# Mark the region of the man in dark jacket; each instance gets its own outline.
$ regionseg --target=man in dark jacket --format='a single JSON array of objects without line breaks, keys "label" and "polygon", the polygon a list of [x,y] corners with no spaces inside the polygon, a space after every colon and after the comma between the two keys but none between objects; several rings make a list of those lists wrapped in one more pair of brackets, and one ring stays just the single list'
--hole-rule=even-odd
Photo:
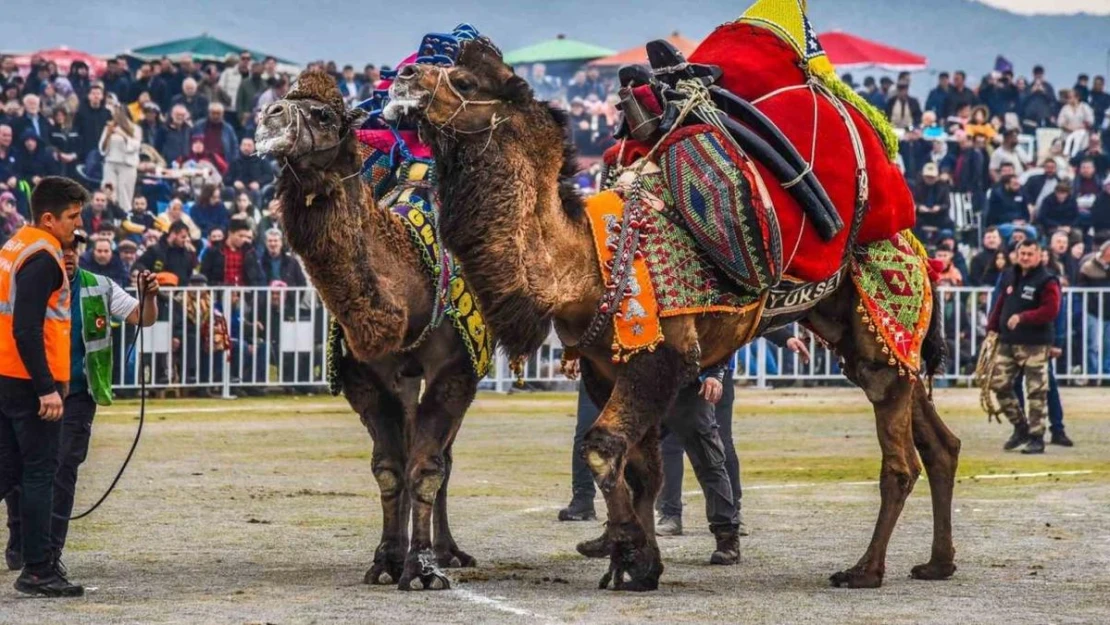
[{"label": "man in dark jacket", "polygon": [[116,95],[120,102],[125,104],[131,101],[129,98],[131,91],[131,78],[127,70],[126,60],[116,59],[109,59],[107,62],[107,68],[105,73],[102,78],[105,90]]},{"label": "man in dark jacket", "polygon": [[917,213],[916,228],[919,238],[928,242],[934,242],[938,231],[944,229],[955,229],[949,210],[950,206],[950,189],[947,183],[939,181],[939,169],[936,163],[930,163],[924,165],[920,179],[914,190],[914,197]]},{"label": "man in dark jacket", "polygon": [[947,102],[948,92],[950,88],[949,83],[949,76],[948,72],[941,72],[938,76],[938,85],[929,92],[925,105],[925,110],[932,111],[939,116],[945,116],[947,111]]},{"label": "man in dark jacket", "polygon": [[895,94],[886,104],[885,112],[887,117],[896,128],[906,128],[920,126],[922,117],[922,110],[918,100],[909,95],[909,85],[901,82],[897,87]]},{"label": "man in dark jacket", "polygon": [[170,163],[189,153],[192,128],[188,120],[188,113],[185,106],[178,104],[171,109],[169,119],[158,136],[154,146],[166,161]]},{"label": "man in dark jacket", "polygon": [[1094,113],[1094,123],[1093,128],[1097,129],[1101,128],[1108,109],[1110,109],[1110,95],[1105,90],[1105,78],[1102,76],[1095,76],[1093,80],[1092,86],[1088,101]]},{"label": "man in dark jacket", "polygon": [[196,254],[189,239],[189,230],[187,225],[180,220],[170,225],[168,232],[164,235],[157,245],[149,248],[136,262],[136,266],[141,270],[145,269],[155,273],[166,272],[174,274],[178,279],[178,285],[185,286],[189,284],[189,279],[197,265]]},{"label": "man in dark jacket", "polygon": [[266,253],[263,257],[262,263],[262,270],[266,285],[278,280],[284,283],[289,287],[302,287],[307,286],[307,281],[299,262],[284,250],[282,233],[278,230],[272,229],[265,233],[265,243]]},{"label": "man in dark jacket", "polygon": [[1110,374],[1110,240],[1102,243],[1097,253],[1090,256],[1080,267],[1076,283],[1078,287],[1105,289],[1101,292],[1090,292],[1086,294],[1086,325],[1088,373],[1093,374]]},{"label": "man in dark jacket", "polygon": [[1079,218],[1079,208],[1071,192],[1071,184],[1065,180],[1057,183],[1053,194],[1045,198],[1037,214],[1036,223],[1046,232],[1052,232],[1061,228],[1069,230],[1077,225]]},{"label": "man in dark jacket", "polygon": [[15,119],[12,124],[14,135],[18,137],[23,137],[29,128],[35,135],[45,140],[50,137],[54,129],[52,123],[41,111],[41,102],[39,96],[32,94],[24,95],[23,102],[24,112],[22,116]]},{"label": "man in dark jacket", "polygon": [[[1004,445],[1006,451],[1025,444],[1022,454],[1043,454],[1048,381],[1049,351],[1055,340],[1055,322],[1061,306],[1061,291],[1058,278],[1043,266],[1040,245],[1032,238],[1019,244],[1017,252],[1017,264],[1002,276],[1000,297],[995,301],[989,316],[988,332],[997,332],[999,341],[991,386],[1003,412],[1014,427],[1013,434]],[[1027,389],[1027,414],[1023,414],[1014,392],[1014,379],[1023,371]]]},{"label": "man in dark jacket", "polygon": [[54,158],[48,145],[36,134],[32,128],[27,128],[21,137],[21,148],[17,153],[17,170],[21,179],[37,184],[44,177],[54,175],[57,169],[57,162]]},{"label": "man in dark jacket", "polygon": [[1002,176],[998,185],[992,188],[984,222],[985,226],[1019,223],[1028,223],[1030,218],[1025,199],[1021,192],[1021,183],[1017,176],[1010,173]]},{"label": "man in dark jacket", "polygon": [[256,153],[254,139],[245,136],[240,143],[240,158],[231,165],[227,178],[238,192],[249,192],[255,205],[260,204],[260,197],[259,193],[262,187],[273,181],[274,174],[270,161],[264,158]]},{"label": "man in dark jacket", "polygon": [[954,73],[952,85],[947,94],[946,101],[946,105],[945,118],[954,116],[965,106],[971,107],[979,102],[975,94],[966,84],[966,73],[962,70]]},{"label": "man in dark jacket", "polygon": [[110,279],[123,288],[129,285],[129,276],[120,258],[113,253],[111,240],[101,238],[94,241],[90,244],[91,249],[80,257],[79,268]]},{"label": "man in dark jacket", "polygon": [[1050,158],[1043,163],[1043,173],[1033,175],[1028,178],[1023,188],[1023,194],[1032,211],[1038,211],[1043,200],[1053,194],[1057,185],[1061,180],[1058,171],[1057,160]]},{"label": "man in dark jacket", "polygon": [[1110,240],[1110,176],[1103,183],[1103,188],[1101,193],[1099,193],[1091,209],[1091,223],[1093,234],[1093,238],[1096,245],[1100,245],[1105,241]]},{"label": "man in dark jacket", "polygon": [[254,247],[247,242],[251,226],[244,220],[231,220],[225,242],[206,251],[201,266],[201,273],[208,278],[209,284],[235,286],[262,286],[267,284]]},{"label": "man in dark jacket", "polygon": [[98,82],[90,87],[87,99],[82,102],[74,118],[74,126],[80,137],[78,156],[78,162],[84,162],[90,152],[97,149],[103,129],[111,118],[111,113],[104,104],[104,89]]},{"label": "man in dark jacket", "polygon": [[1000,273],[995,263],[996,257],[1002,245],[1002,239],[997,227],[987,227],[982,239],[982,248],[971,259],[968,278],[968,284],[972,286],[992,286],[996,285]]},{"label": "man in dark jacket", "polygon": [[236,95],[235,110],[239,113],[249,113],[253,110],[254,102],[260,94],[270,87],[263,77],[263,65],[256,61],[251,63],[249,76],[243,79]]}]

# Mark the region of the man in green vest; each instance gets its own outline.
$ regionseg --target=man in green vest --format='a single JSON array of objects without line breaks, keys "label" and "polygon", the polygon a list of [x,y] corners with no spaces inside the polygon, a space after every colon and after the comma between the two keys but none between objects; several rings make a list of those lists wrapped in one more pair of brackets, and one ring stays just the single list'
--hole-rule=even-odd
[{"label": "man in green vest", "polygon": [[[59,466],[54,483],[54,502],[51,540],[55,567],[63,577],[67,574],[60,558],[68,530],[68,519],[72,512],[78,469],[86,457],[90,440],[92,424],[98,405],[111,405],[112,398],[113,347],[111,341],[111,322],[121,320],[133,325],[151,326],[157,318],[158,282],[148,270],[138,276],[143,305],[111,279],[78,268],[78,244],[84,243],[84,236],[78,232],[77,243],[64,251],[64,262],[71,290],[71,377],[67,394],[64,400],[62,440],[59,450]],[[9,538],[5,556],[9,570],[19,570],[23,565],[20,539],[18,494],[7,497]]]}]

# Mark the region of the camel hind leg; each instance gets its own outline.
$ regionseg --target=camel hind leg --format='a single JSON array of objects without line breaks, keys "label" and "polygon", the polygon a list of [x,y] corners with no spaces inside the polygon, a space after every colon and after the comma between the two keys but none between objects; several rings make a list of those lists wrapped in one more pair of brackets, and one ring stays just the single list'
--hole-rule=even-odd
[{"label": "camel hind leg", "polygon": [[412,535],[408,553],[398,586],[402,590],[446,590],[451,584],[439,567],[439,555],[433,547],[432,524],[433,509],[440,496],[447,497],[444,488],[448,474],[449,450],[476,391],[477,379],[467,358],[463,356],[444,363],[435,371],[428,374],[426,391],[417,408],[415,418],[406,422],[406,437],[409,442],[406,471],[406,483],[412,508]]},{"label": "camel hind leg", "polygon": [[889,355],[882,353],[882,345],[854,311],[858,298],[853,285],[849,282],[833,297],[821,303],[808,319],[816,331],[834,346],[844,359],[844,374],[863,390],[874,408],[878,438],[882,455],[880,479],[880,508],[870,545],[855,566],[830,576],[832,585],[856,588],[871,588],[881,586],[885,570],[886,550],[902,509],[921,471],[914,445],[913,430],[913,406],[915,390],[921,383],[908,375],[900,374],[897,364],[890,364]]},{"label": "camel hind leg", "polygon": [[929,481],[932,503],[934,527],[932,550],[929,562],[913,567],[911,574],[914,579],[931,580],[949,579],[956,570],[952,532],[952,504],[954,484],[961,443],[940,418],[931,399],[923,386],[919,384],[914,388],[913,407],[913,434],[914,442],[924,464]]}]

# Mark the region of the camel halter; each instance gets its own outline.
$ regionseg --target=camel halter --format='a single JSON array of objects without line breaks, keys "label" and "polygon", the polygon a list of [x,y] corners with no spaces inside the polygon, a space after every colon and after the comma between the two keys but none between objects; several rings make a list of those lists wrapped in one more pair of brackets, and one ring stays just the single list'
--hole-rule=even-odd
[{"label": "camel halter", "polygon": [[[296,129],[298,137],[302,136],[303,130],[307,128],[310,139],[310,150],[298,158],[303,158],[317,153],[335,150],[333,157],[322,169],[329,169],[338,158],[342,144],[350,134],[350,125],[346,126],[335,145],[325,148],[317,148],[315,134],[310,123],[306,120],[305,115],[301,107],[293,107],[297,114]],[[290,159],[286,157],[282,166],[280,174],[287,170],[291,172],[300,186],[301,182],[295,171],[290,165]],[[340,184],[359,175],[362,171],[357,168],[354,173],[340,179]]]},{"label": "camel halter", "polygon": [[470,100],[464,97],[452,83],[448,75],[448,68],[443,66],[435,66],[437,73],[437,79],[435,87],[432,92],[429,102],[434,102],[443,83],[459,101],[459,105],[455,110],[445,121],[440,124],[431,123],[431,125],[441,132],[468,135],[474,135],[489,132],[491,141],[493,130],[508,121],[509,117],[501,117],[496,112],[492,115],[490,123],[487,127],[476,130],[461,130],[453,127],[449,129],[447,127],[459,114],[466,110],[468,106],[493,106],[504,103],[500,99],[488,100]]}]

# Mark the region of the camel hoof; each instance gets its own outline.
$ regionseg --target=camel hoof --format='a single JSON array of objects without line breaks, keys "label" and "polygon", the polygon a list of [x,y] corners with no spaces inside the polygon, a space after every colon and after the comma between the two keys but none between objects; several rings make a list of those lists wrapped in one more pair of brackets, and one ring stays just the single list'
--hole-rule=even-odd
[{"label": "camel hoof", "polygon": [[371,585],[391,585],[397,582],[401,575],[403,564],[396,562],[375,562],[364,576],[363,583]]},{"label": "camel hoof", "polygon": [[919,580],[937,581],[949,579],[957,569],[956,565],[952,562],[944,563],[936,563],[931,562],[915,566],[911,570],[911,578]]},{"label": "camel hoof", "polygon": [[643,592],[657,590],[663,567],[657,550],[643,547],[636,547],[628,543],[616,543],[610,559],[610,568],[599,581],[599,589],[608,589],[612,583],[611,590],[633,592]]},{"label": "camel hoof", "polygon": [[398,583],[398,589],[406,591],[439,590],[450,590],[450,582],[439,568],[436,554],[430,550],[424,550],[416,553],[411,553],[406,560],[404,570]]},{"label": "camel hoof", "polygon": [[877,588],[882,586],[882,575],[877,573],[857,568],[855,568],[833,574],[829,579],[833,587],[860,588]]},{"label": "camel hoof", "polygon": [[473,557],[455,547],[437,550],[437,562],[440,567],[447,568],[470,568],[477,567],[477,560]]}]

